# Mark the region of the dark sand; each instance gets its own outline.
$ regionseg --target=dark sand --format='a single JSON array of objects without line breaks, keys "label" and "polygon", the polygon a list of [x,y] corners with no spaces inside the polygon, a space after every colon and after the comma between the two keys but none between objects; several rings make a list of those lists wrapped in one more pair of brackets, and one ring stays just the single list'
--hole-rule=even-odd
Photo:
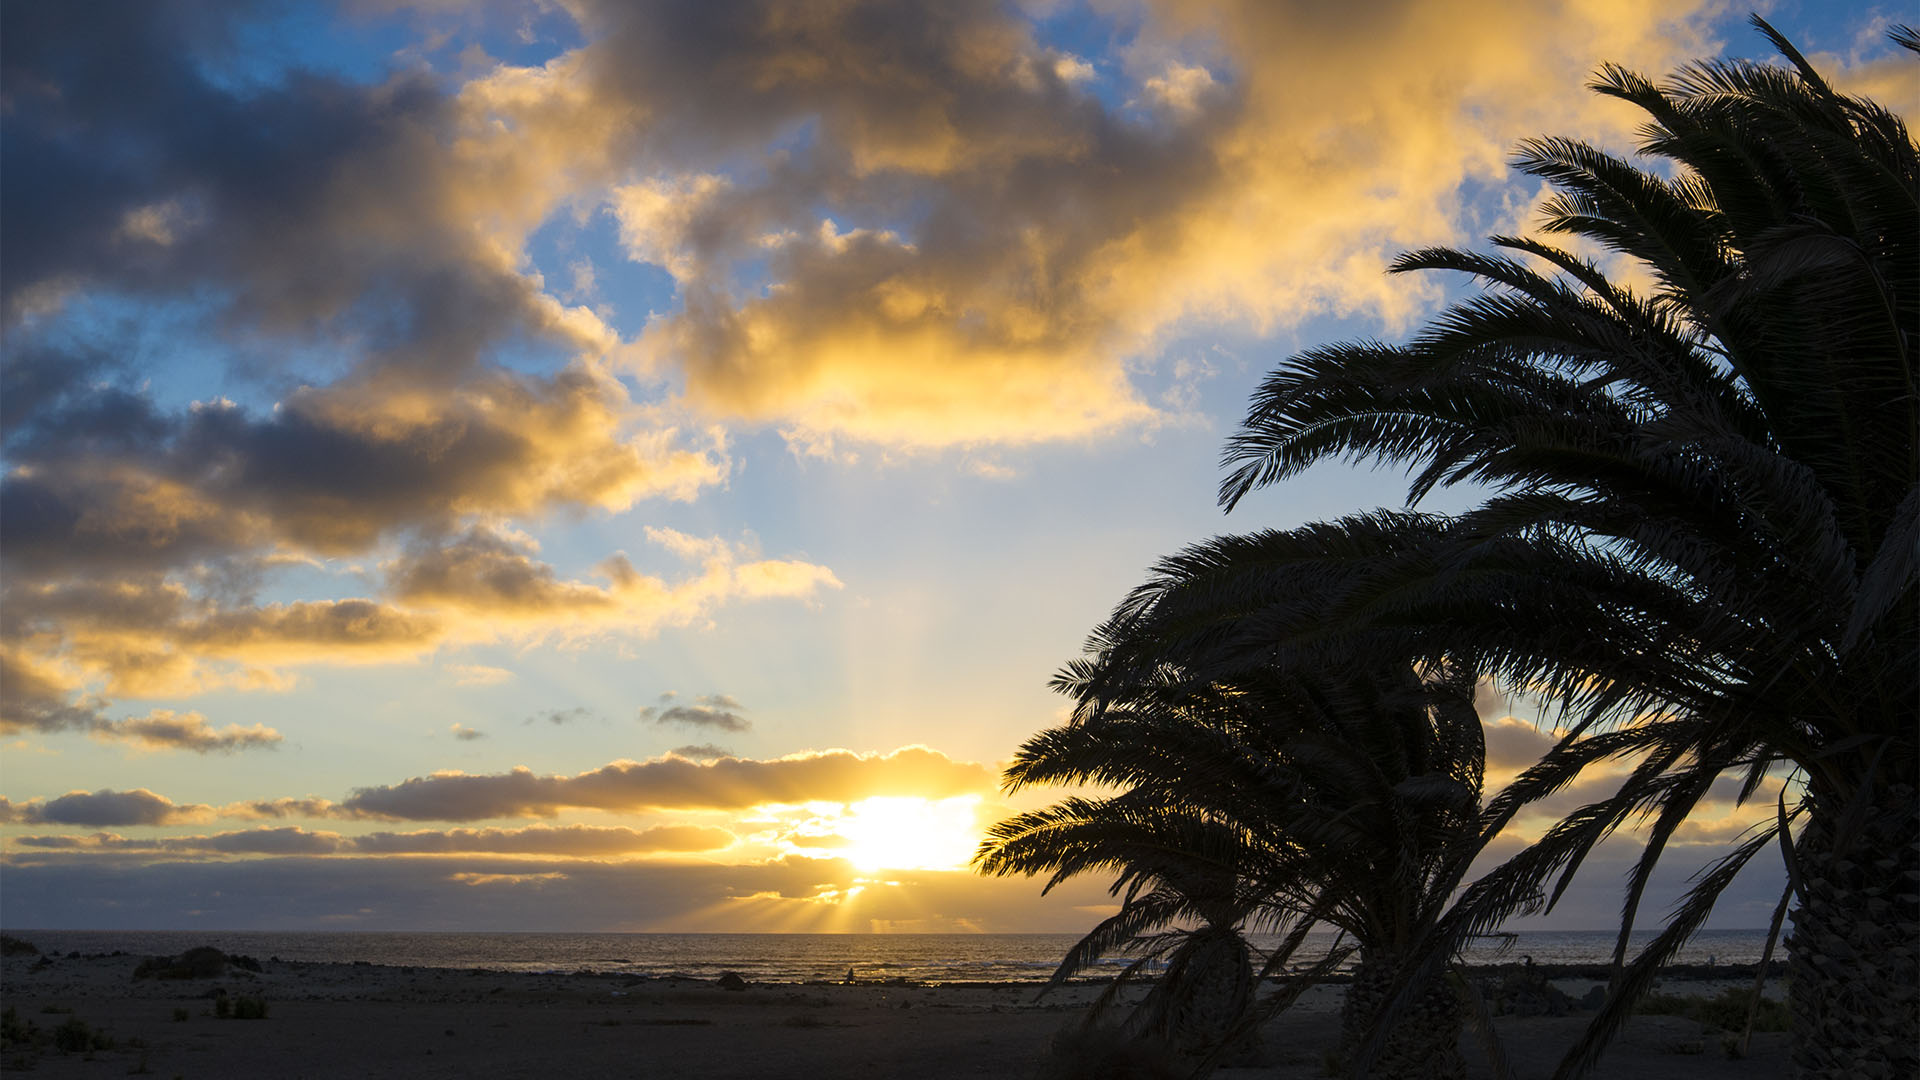
[{"label": "dark sand", "polygon": [[[133,980],[137,956],[57,959],[36,969],[34,957],[7,957],[0,971],[0,996],[19,1018],[49,1032],[73,1017],[112,1033],[114,1049],[64,1053],[52,1048],[0,1052],[0,1073],[55,1078],[148,1075],[196,1080],[349,1077],[653,1078],[902,1077],[914,1080],[990,1076],[1016,1080],[1034,1075],[1054,1033],[1077,1021],[1094,989],[1074,986],[1036,1002],[1032,986],[756,985],[734,992],[697,980],[645,980],[609,975],[542,975],[266,962],[261,973],[234,971],[214,980]],[[1747,1060],[1727,1060],[1717,1034],[1677,1017],[1637,1017],[1593,1074],[1599,1080],[1768,1080],[1786,1075],[1784,1034],[1758,1035]],[[1219,1070],[1217,1077],[1306,1079],[1325,1076],[1323,1060],[1337,1038],[1340,987],[1319,987],[1262,1031],[1270,1062],[1261,1068]],[[1502,1018],[1496,1022],[1518,1078],[1545,1077],[1587,1021],[1583,1014],[1557,1018]],[[264,998],[270,1013],[261,1020],[216,1019],[211,992]],[[1666,992],[1714,994],[1732,981],[1669,981]],[[1474,1077],[1490,1076],[1476,1043],[1463,1042]],[[1569,979],[1560,984],[1577,998],[1592,983]]]}]

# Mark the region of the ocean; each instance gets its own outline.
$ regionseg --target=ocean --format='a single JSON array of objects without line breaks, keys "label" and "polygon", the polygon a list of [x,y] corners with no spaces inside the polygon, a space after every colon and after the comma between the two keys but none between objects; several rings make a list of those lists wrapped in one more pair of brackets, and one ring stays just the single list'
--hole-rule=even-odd
[{"label": "ocean", "polygon": [[[900,979],[918,983],[1020,983],[1045,981],[1078,936],[1061,934],[740,934],[192,931],[85,931],[7,929],[47,952],[109,953],[117,950],[136,955],[173,955],[203,944],[255,958],[525,972],[592,972],[709,978],[731,970],[754,982],[791,983],[842,979],[850,968],[861,981]],[[1615,936],[1609,931],[1539,932],[1516,933],[1510,942],[1488,941],[1466,955],[1468,963],[1512,962],[1524,955],[1547,965],[1607,963]],[[1708,930],[1699,933],[1677,959],[1682,964],[1755,964],[1761,959],[1765,930]],[[1129,958],[1113,957],[1087,975],[1119,970]],[[1652,932],[1636,934],[1636,946],[1651,940]]]}]

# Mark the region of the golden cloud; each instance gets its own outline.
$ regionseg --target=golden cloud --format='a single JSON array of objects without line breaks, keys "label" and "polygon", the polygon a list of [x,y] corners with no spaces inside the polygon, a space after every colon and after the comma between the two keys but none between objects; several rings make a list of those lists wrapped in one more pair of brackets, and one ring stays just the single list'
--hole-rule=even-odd
[{"label": "golden cloud", "polygon": [[[589,45],[535,73],[498,69],[465,95],[514,118],[573,116],[618,144],[622,106],[640,129],[623,161],[639,178],[609,189],[628,254],[674,274],[685,304],[653,322],[630,355],[643,370],[682,372],[689,401],[716,413],[782,422],[811,446],[835,433],[906,446],[1075,438],[1153,419],[1123,366],[1190,319],[1264,332],[1326,311],[1408,322],[1432,297],[1380,272],[1394,250],[1476,235],[1465,185],[1502,180],[1508,147],[1520,137],[1555,130],[1619,141],[1628,117],[1584,90],[1579,75],[1610,59],[1658,72],[1705,50],[1704,5],[1564,3],[1513,11],[1469,3],[1323,5],[1300,2],[1152,2],[1118,70],[1102,74],[1039,43],[1017,11],[984,5],[789,2],[756,3],[719,17],[700,4],[580,5]],[[609,159],[588,139],[549,145],[602,169]]]},{"label": "golden cloud", "polygon": [[[205,751],[265,745],[280,738],[268,728],[211,730],[197,714],[154,714],[142,720],[105,721],[101,698],[86,696],[91,685],[117,697],[176,696],[222,687],[275,688],[286,684],[285,668],[315,664],[377,664],[419,659],[449,642],[551,634],[646,633],[707,618],[722,604],[743,600],[808,598],[842,585],[830,569],[800,560],[761,560],[750,545],[649,528],[647,537],[697,567],[677,580],[641,573],[621,554],[601,564],[602,583],[570,581],[534,557],[535,543],[518,534],[476,526],[449,540],[421,540],[384,566],[390,600],[357,598],[227,606],[162,576],[9,582],[5,617],[0,617],[0,663],[9,675],[0,691],[0,731],[92,730],[95,734]],[[498,679],[497,668],[458,677]]]},{"label": "golden cloud", "polygon": [[643,762],[620,761],[574,776],[540,775],[521,767],[506,773],[481,775],[447,772],[409,779],[396,785],[361,788],[332,810],[335,815],[381,819],[463,821],[518,817],[550,817],[567,808],[625,812],[661,809],[743,809],[760,805],[820,801],[849,802],[880,795],[909,795],[931,798],[990,792],[996,783],[993,771],[977,763],[956,761],[925,747],[906,747],[887,754],[860,754],[840,749],[767,760],[724,757],[702,762],[671,756]]}]

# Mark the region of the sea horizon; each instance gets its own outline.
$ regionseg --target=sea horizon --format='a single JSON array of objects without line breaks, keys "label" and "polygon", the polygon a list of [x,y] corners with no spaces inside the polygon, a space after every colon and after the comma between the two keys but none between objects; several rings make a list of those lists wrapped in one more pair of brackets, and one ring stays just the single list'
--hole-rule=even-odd
[{"label": "sea horizon", "polygon": [[[728,971],[754,982],[779,983],[855,980],[921,983],[1038,983],[1048,979],[1080,934],[1037,932],[984,933],[972,932],[906,933],[863,931],[809,933],[641,931],[433,931],[334,929],[304,930],[75,930],[7,927],[3,932],[30,942],[47,955],[174,955],[202,944],[261,960],[517,972],[613,974],[649,978],[715,978]],[[1491,938],[1462,953],[1468,964],[1495,964],[1527,958],[1546,966],[1602,965],[1610,960],[1617,930],[1533,930]],[[1759,962],[1767,931],[1760,929],[1701,930],[1673,961],[1685,965],[1750,965]],[[1133,960],[1116,953],[1087,969],[1086,978],[1111,977]],[[1302,957],[1306,961],[1333,939],[1331,933],[1310,938]],[[1249,935],[1256,948],[1272,948],[1278,937]],[[1645,929],[1631,938],[1636,949],[1651,940],[1655,931]]]}]

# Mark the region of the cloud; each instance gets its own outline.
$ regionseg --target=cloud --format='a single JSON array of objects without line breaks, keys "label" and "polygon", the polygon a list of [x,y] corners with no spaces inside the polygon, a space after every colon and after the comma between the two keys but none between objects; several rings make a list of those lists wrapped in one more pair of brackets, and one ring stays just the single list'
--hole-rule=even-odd
[{"label": "cloud", "polygon": [[[265,604],[234,602],[158,574],[37,580],[28,574],[8,581],[0,609],[0,723],[9,731],[89,730],[159,743],[166,730],[159,717],[124,724],[103,719],[109,696],[182,696],[214,689],[280,688],[287,667],[313,664],[376,664],[416,660],[448,642],[617,633],[646,634],[707,619],[722,605],[743,600],[805,599],[842,585],[830,569],[802,561],[760,559],[750,545],[657,530],[651,532],[669,551],[698,563],[676,579],[641,573],[621,554],[601,564],[602,583],[569,582],[533,556],[534,544],[527,538],[476,526],[443,543],[420,541],[385,566],[390,598],[349,598]],[[176,730],[182,745],[199,750],[266,745],[275,739],[228,727],[224,744]]]},{"label": "cloud", "polygon": [[1073,881],[1041,899],[1037,882],[1019,879],[986,879],[964,872],[905,871],[870,883],[842,859],[801,858],[739,866],[666,859],[603,860],[483,854],[365,855],[341,852],[256,858],[207,858],[198,853],[32,849],[14,845],[4,855],[10,921],[51,926],[65,919],[104,929],[190,928],[212,922],[237,929],[294,929],[322,925],[368,930],[397,929],[715,932],[749,930],[867,931],[891,926],[951,930],[1023,931],[1081,932],[1088,918],[1074,907],[1105,901],[1105,882]]},{"label": "cloud", "polygon": [[[512,243],[547,215],[564,192],[551,172],[515,168],[510,134],[491,131],[486,110],[467,107],[418,68],[363,86],[308,70],[258,86],[219,75],[263,60],[235,56],[259,12],[135,4],[105,23],[61,6],[7,11],[4,31],[9,117],[6,151],[34,164],[13,174],[0,207],[10,224],[7,251],[0,259],[0,308],[13,321],[81,288],[219,295],[226,321],[269,330],[349,323],[379,327],[379,349],[417,365],[445,369],[471,364],[480,345],[519,329],[589,344],[605,333],[587,311],[559,306],[511,258]],[[410,316],[381,324],[363,308],[368,298],[382,298]]]},{"label": "cloud", "polygon": [[[7,150],[38,166],[6,192],[6,218],[19,223],[0,273],[13,316],[84,288],[222,295],[226,321],[273,332],[312,327],[362,346],[383,371],[467,372],[491,344],[523,333],[592,353],[629,353],[646,372],[684,374],[688,401],[711,412],[910,446],[1076,438],[1154,419],[1123,366],[1190,319],[1262,330],[1326,311],[1407,317],[1422,300],[1378,273],[1391,249],[1471,234],[1463,186],[1499,177],[1511,142],[1546,130],[1622,135],[1622,120],[1577,84],[1603,58],[1661,71],[1708,48],[1694,7],[1546,5],[1516,15],[1457,0],[1419,8],[1161,0],[1110,26],[1117,56],[1099,68],[1041,42],[1019,8],[987,4],[765,1],[725,10],[694,0],[634,7],[600,1],[571,6],[585,44],[540,66],[492,65],[441,82],[415,69],[361,86],[310,73],[260,94],[208,77],[237,33],[218,15],[144,9],[107,32],[63,9],[9,14],[9,91],[18,102]],[[593,311],[564,305],[522,258],[529,235],[562,210],[612,209],[629,256],[667,269],[682,297],[627,351]]]},{"label": "cloud", "polygon": [[751,730],[751,722],[743,716],[744,706],[729,696],[720,694],[702,696],[689,705],[674,704],[676,695],[669,693],[661,696],[659,705],[640,708],[638,718],[643,722],[650,721],[659,725],[677,725],[738,733]]},{"label": "cloud", "polygon": [[[520,829],[456,829],[444,831],[378,832],[356,836],[290,827],[257,828],[208,835],[131,838],[105,833],[89,835],[28,835],[8,838],[9,846],[40,850],[222,855],[407,854],[457,855],[464,854],[530,855],[584,858],[647,854],[713,852],[733,845],[734,834],[717,827],[672,825],[641,829],[576,825],[558,828],[538,825]],[[106,824],[102,822],[44,822],[49,823]]]},{"label": "cloud", "polygon": [[96,696],[84,694],[54,670],[0,647],[0,734],[69,732],[83,732],[101,740],[129,742],[145,749],[221,753],[253,749],[271,749],[283,741],[281,733],[260,723],[214,728],[201,713],[156,709],[145,715],[114,720],[104,715],[106,703]]},{"label": "cloud", "polygon": [[219,817],[246,820],[300,818],[318,818],[332,816],[335,804],[328,800],[309,796],[305,798],[284,797],[270,800],[258,800],[230,803],[219,808],[217,812]]},{"label": "cloud", "polygon": [[702,744],[689,744],[675,747],[666,752],[669,754],[698,761],[706,761],[731,755],[729,750],[711,743]]},{"label": "cloud", "polygon": [[1465,187],[1501,179],[1514,140],[1550,130],[1619,138],[1623,119],[1581,87],[1579,74],[1610,58],[1658,72],[1707,49],[1697,8],[1535,6],[1519,17],[1462,1],[1421,7],[1167,0],[1141,5],[1137,24],[1115,26],[1123,104],[1091,92],[1089,72],[1039,41],[1017,8],[984,4],[764,3],[726,12],[692,0],[646,7],[581,5],[588,45],[542,71],[548,100],[585,93],[591,117],[623,104],[646,115],[635,182],[613,188],[610,201],[630,257],[671,273],[684,304],[650,323],[636,351],[643,368],[684,372],[689,400],[718,413],[779,421],[816,442],[834,433],[901,446],[1077,439],[1157,419],[1122,366],[1195,319],[1261,333],[1327,311],[1408,321],[1431,296],[1380,273],[1393,250],[1476,235]]},{"label": "cloud", "polygon": [[522,722],[523,726],[531,725],[538,721],[544,721],[550,725],[559,726],[585,719],[593,715],[590,709],[579,706],[566,709],[549,709],[529,717]]},{"label": "cloud", "polygon": [[[577,366],[548,377],[498,371],[475,373],[454,386],[418,386],[401,373],[383,371],[289,393],[264,417],[227,404],[167,413],[122,390],[49,381],[28,425],[10,434],[7,448],[14,467],[0,487],[1,533],[9,565],[42,573],[160,569],[282,545],[325,555],[356,553],[401,530],[450,531],[471,515],[534,515],[562,506],[621,511],[650,496],[686,499],[726,476],[727,462],[717,445],[684,447],[677,428],[626,434],[627,392],[615,381]],[[95,431],[109,422],[124,426],[109,442]],[[109,403],[135,420],[105,415]]]},{"label": "cloud", "polygon": [[572,825],[559,828],[537,825],[518,829],[462,829],[401,833],[379,832],[351,839],[353,851],[371,854],[418,853],[475,853],[572,856],[580,857],[651,853],[683,853],[716,851],[733,845],[736,837],[726,829],[705,826],[669,825],[641,829]]},{"label": "cloud", "polygon": [[932,798],[993,791],[994,772],[978,763],[956,761],[923,747],[906,747],[887,754],[862,754],[835,749],[763,761],[725,757],[701,763],[674,755],[644,762],[620,761],[574,776],[540,775],[521,767],[506,773],[481,775],[447,772],[409,779],[395,785],[358,788],[334,810],[339,815],[381,819],[465,821],[517,817],[549,817],[568,807],[623,812],[657,809],[739,809],[766,804],[829,801],[849,802],[877,795],[911,795]]},{"label": "cloud", "polygon": [[89,826],[164,825],[205,821],[213,815],[212,808],[201,804],[176,804],[169,799],[145,788],[124,791],[104,789],[93,792],[75,791],[50,799],[5,804],[0,820],[11,823]]},{"label": "cloud", "polygon": [[[115,579],[9,580],[1,597],[9,609],[0,619],[0,649],[15,667],[33,671],[17,705],[25,723],[42,730],[81,726],[72,713],[48,712],[45,703],[71,700],[96,712],[105,708],[105,699],[80,693],[97,679],[103,694],[118,696],[180,696],[218,688],[274,688],[285,684],[274,672],[281,666],[316,663],[378,663],[414,659],[436,648],[448,630],[436,616],[364,598],[257,604],[228,602],[214,595],[196,595],[182,583],[150,575]],[[47,717],[66,722],[48,726]]]},{"label": "cloud", "polygon": [[389,565],[389,590],[404,601],[487,612],[498,617],[552,618],[556,613],[589,616],[613,609],[618,602],[606,588],[559,580],[553,568],[532,558],[525,545],[477,526],[453,541],[418,549]]},{"label": "cloud", "polygon": [[93,728],[92,734],[101,738],[131,740],[149,748],[183,749],[201,753],[217,752],[228,753],[238,750],[275,747],[284,740],[279,732],[258,723],[245,727],[230,725],[215,730],[198,712],[179,713],[172,710],[157,709],[142,717],[105,722]]},{"label": "cloud", "polygon": [[1486,767],[1489,773],[1498,776],[1510,776],[1538,763],[1559,740],[1552,730],[1523,719],[1509,715],[1481,722],[1486,746]]},{"label": "cloud", "polygon": [[449,725],[449,731],[455,739],[462,741],[475,741],[486,737],[486,733],[456,722]]},{"label": "cloud", "polygon": [[806,598],[843,585],[829,568],[798,560],[762,560],[751,543],[696,537],[667,529],[645,528],[646,539],[697,567],[692,573],[673,580],[638,572],[624,553],[615,553],[595,569],[600,582],[567,581],[534,555],[538,548],[531,540],[477,526],[450,540],[418,545],[385,565],[390,593],[407,605],[455,615],[483,615],[493,624],[508,623],[536,631],[623,628],[641,632],[697,620],[719,604],[737,600]]}]

